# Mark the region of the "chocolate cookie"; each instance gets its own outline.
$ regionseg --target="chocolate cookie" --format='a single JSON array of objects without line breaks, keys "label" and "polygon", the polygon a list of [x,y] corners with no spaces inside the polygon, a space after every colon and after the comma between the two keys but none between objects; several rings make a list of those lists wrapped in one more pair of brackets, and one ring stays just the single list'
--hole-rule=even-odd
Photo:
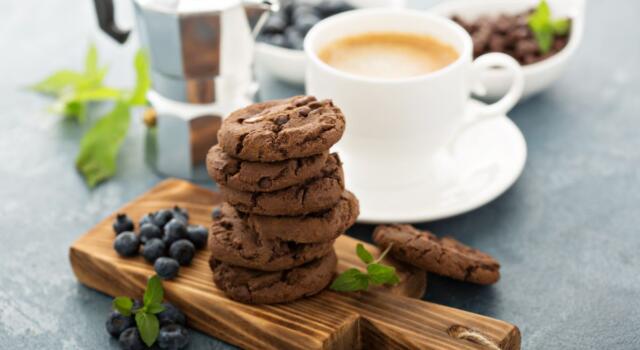
[{"label": "chocolate cookie", "polygon": [[260,192],[269,192],[281,189],[304,182],[309,179],[318,175],[325,164],[328,156],[328,152],[322,153],[308,157],[268,163],[245,161],[234,158],[225,153],[220,146],[216,144],[207,154],[207,169],[210,176],[219,184],[243,191]]},{"label": "chocolate cookie", "polygon": [[334,206],[339,200],[344,188],[344,181],[340,158],[334,153],[329,156],[326,163],[319,176],[308,180],[304,183],[273,192],[248,192],[236,190],[226,186],[219,186],[225,200],[234,206],[237,210],[246,213],[274,216],[296,216],[325,210]]},{"label": "chocolate cookie", "polygon": [[213,222],[210,230],[209,247],[213,257],[217,260],[233,265],[264,271],[274,271],[288,269],[295,267],[328,254],[333,248],[333,240],[317,243],[299,243],[289,242],[278,239],[263,239],[251,230],[243,219],[239,217],[236,210],[225,202],[221,207],[221,214]]},{"label": "chocolate cookie", "polygon": [[421,231],[410,225],[381,225],[376,228],[373,235],[374,242],[384,248],[392,244],[390,253],[393,257],[428,271],[459,280],[481,284],[491,284],[496,282],[500,279],[499,263],[489,255],[467,246],[450,237],[439,238],[428,231]]},{"label": "chocolate cookie", "polygon": [[246,221],[253,231],[260,235],[264,239],[278,239],[303,243],[325,242],[336,238],[343,233],[354,224],[359,214],[359,206],[358,201],[354,195],[350,192],[344,190],[337,204],[331,208],[321,212],[313,213],[303,216],[267,216],[252,214],[246,215]]},{"label": "chocolate cookie", "polygon": [[315,97],[309,96],[297,96],[287,99],[254,104],[234,112],[224,120],[218,134],[219,143],[225,152],[236,158],[252,161],[267,162],[306,157],[325,152],[342,137],[345,127],[345,119],[340,109],[334,106],[331,100],[317,101]]},{"label": "chocolate cookie", "polygon": [[230,298],[244,303],[255,304],[270,304],[288,302],[304,297],[313,295],[323,290],[332,281],[337,263],[336,253],[332,251],[323,257],[293,269],[273,272],[266,272],[239,267],[220,262],[212,258],[210,264],[213,274],[214,283]]}]

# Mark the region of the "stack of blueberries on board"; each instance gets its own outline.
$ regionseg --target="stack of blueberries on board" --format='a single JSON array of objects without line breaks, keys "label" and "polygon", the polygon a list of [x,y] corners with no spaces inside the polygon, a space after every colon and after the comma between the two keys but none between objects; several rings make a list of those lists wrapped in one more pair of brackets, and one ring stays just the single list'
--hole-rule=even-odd
[{"label": "stack of blueberries on board", "polygon": [[224,201],[220,207],[214,209],[208,244],[212,255],[210,262],[215,284],[230,298],[245,303],[283,303],[318,293],[331,282],[336,268],[337,260],[333,247],[334,241],[354,223],[359,213],[358,201],[353,194],[345,190],[341,160],[336,153],[329,153],[329,149],[342,137],[345,127],[345,119],[340,109],[329,100],[319,100],[311,96],[296,96],[291,98],[254,104],[234,112],[224,120],[218,135],[219,144],[210,149],[207,158],[207,167],[210,175],[219,185]]}]

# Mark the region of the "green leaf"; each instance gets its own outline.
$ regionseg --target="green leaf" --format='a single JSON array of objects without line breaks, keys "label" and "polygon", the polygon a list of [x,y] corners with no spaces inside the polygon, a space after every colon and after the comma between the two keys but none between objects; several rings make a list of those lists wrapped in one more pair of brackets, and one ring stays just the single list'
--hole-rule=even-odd
[{"label": "green leaf", "polygon": [[111,101],[119,99],[122,95],[122,91],[118,89],[106,87],[99,87],[97,88],[89,89],[82,91],[77,91],[74,95],[72,100],[82,102],[89,101]]},{"label": "green leaf", "polygon": [[156,274],[148,279],[147,287],[144,294],[143,301],[145,306],[155,304],[160,304],[164,297],[164,293],[162,285],[160,279]]},{"label": "green leaf", "polygon": [[40,93],[58,96],[62,94],[66,90],[74,87],[84,79],[83,75],[77,72],[70,70],[60,70],[36,84],[30,87],[33,90]]},{"label": "green leaf", "polygon": [[365,264],[369,264],[370,263],[374,260],[372,255],[364,248],[363,244],[359,243],[358,243],[356,247],[356,251],[357,255]]},{"label": "green leaf", "polygon": [[135,315],[135,319],[138,330],[143,341],[147,346],[151,347],[157,338],[159,333],[159,322],[157,318],[154,314],[142,312]]},{"label": "green leaf", "polygon": [[146,306],[147,308],[147,312],[154,314],[157,314],[165,310],[165,307],[161,304],[151,304]]},{"label": "green leaf", "polygon": [[348,292],[363,290],[367,290],[368,288],[369,279],[367,275],[355,268],[350,268],[338,276],[333,282],[329,288],[335,291]]},{"label": "green leaf", "polygon": [[134,61],[134,65],[136,72],[136,84],[129,102],[132,105],[137,106],[141,106],[146,105],[146,95],[151,85],[149,70],[149,60],[146,51],[140,49],[136,54]]},{"label": "green leaf", "polygon": [[98,71],[98,53],[95,44],[91,44],[87,52],[85,59],[85,75],[91,77],[96,75]]},{"label": "green leaf", "polygon": [[394,267],[381,264],[375,263],[373,264],[369,264],[367,267],[368,276],[371,282],[375,284],[387,284],[394,285],[399,283],[399,279],[397,275]]},{"label": "green leaf", "polygon": [[557,35],[565,35],[569,32],[570,26],[570,20],[567,18],[562,18],[564,19],[560,19],[553,21],[553,25],[554,33]]},{"label": "green leaf", "polygon": [[127,133],[129,126],[130,117],[129,104],[118,100],[111,112],[102,118],[86,133],[81,141],[80,151],[76,159],[76,166],[83,175],[86,181],[90,187],[94,187],[100,182],[114,175],[116,171],[117,163],[117,155]]},{"label": "green leaf", "polygon": [[125,297],[118,297],[113,300],[112,305],[113,308],[123,315],[128,316],[130,316],[132,311],[133,306],[133,302],[131,298]]}]

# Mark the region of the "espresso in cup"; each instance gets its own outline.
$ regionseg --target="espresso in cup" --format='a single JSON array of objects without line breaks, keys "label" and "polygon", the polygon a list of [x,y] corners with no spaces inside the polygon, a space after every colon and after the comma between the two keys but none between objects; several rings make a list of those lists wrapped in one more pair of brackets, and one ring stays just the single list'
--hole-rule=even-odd
[{"label": "espresso in cup", "polygon": [[329,43],[318,51],[318,57],[327,64],[339,70],[356,75],[372,78],[393,79],[400,79],[428,74],[443,68],[457,60],[459,55],[455,48],[429,35],[397,32],[371,32],[350,36],[346,36]]}]

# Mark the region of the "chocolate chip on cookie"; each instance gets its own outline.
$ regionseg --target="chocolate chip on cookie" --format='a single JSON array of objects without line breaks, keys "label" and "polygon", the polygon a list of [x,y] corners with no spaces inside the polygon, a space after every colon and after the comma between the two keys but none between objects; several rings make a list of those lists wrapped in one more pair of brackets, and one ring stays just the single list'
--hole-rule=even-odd
[{"label": "chocolate chip on cookie", "polygon": [[310,156],[325,152],[342,137],[345,127],[345,119],[340,109],[333,105],[331,100],[318,101],[314,96],[296,96],[288,99],[254,104],[234,112],[224,120],[218,134],[219,143],[224,151],[233,157],[250,161],[270,162]]},{"label": "chocolate chip on cookie", "polygon": [[253,214],[246,214],[246,221],[253,231],[257,233],[262,239],[277,239],[294,241],[300,243],[304,243],[325,242],[336,238],[343,233],[354,224],[359,214],[359,206],[358,201],[354,195],[348,191],[344,191],[341,196],[337,204],[331,208],[324,211],[301,216],[268,216]]},{"label": "chocolate chip on cookie", "polygon": [[226,186],[220,186],[221,193],[226,201],[231,204],[240,212],[273,216],[291,216],[308,214],[332,208],[339,200],[344,189],[344,181],[342,167],[339,157],[334,153],[329,156],[320,175],[301,184],[292,186],[284,189],[272,192],[249,192],[236,190]]},{"label": "chocolate chip on cookie", "polygon": [[217,260],[233,265],[264,271],[273,271],[290,269],[326,255],[333,250],[333,240],[317,243],[297,243],[275,239],[263,239],[251,230],[233,207],[225,203],[221,207],[222,215],[212,223],[210,231],[209,247],[213,257]]},{"label": "chocolate chip on cookie", "polygon": [[217,261],[213,256],[210,261],[214,282],[219,289],[232,299],[245,303],[258,304],[270,304],[286,302],[313,295],[323,290],[331,281],[334,275],[337,263],[336,253],[332,251],[321,258],[292,269],[273,272],[259,271],[231,265]]},{"label": "chocolate chip on cookie", "polygon": [[499,271],[500,267],[499,263],[489,255],[467,246],[450,237],[439,238],[428,231],[421,231],[410,225],[381,225],[376,228],[373,235],[374,242],[385,249],[391,244],[390,254],[398,259],[430,272],[460,280],[480,284],[492,284],[498,281],[500,277]]},{"label": "chocolate chip on cookie", "polygon": [[243,191],[260,192],[271,192],[298,184],[318,175],[325,165],[328,156],[328,152],[306,157],[274,162],[252,162],[234,158],[225,153],[220,146],[216,144],[207,154],[207,169],[210,176],[219,184]]}]

